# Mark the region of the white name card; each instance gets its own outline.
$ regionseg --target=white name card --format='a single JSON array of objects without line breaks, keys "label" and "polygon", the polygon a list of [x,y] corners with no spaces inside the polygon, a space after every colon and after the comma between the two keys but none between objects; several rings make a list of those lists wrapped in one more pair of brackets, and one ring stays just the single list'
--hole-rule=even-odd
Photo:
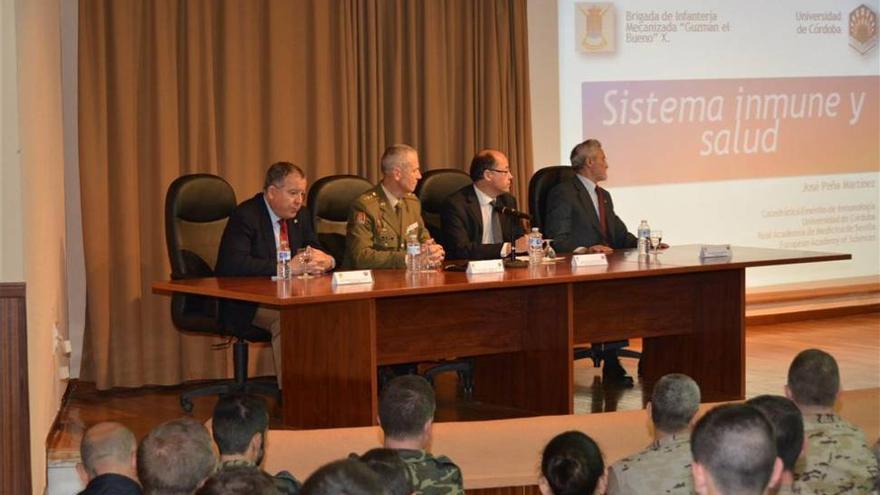
[{"label": "white name card", "polygon": [[732,253],[729,243],[722,245],[702,245],[700,251],[700,259],[709,258],[730,257]]},{"label": "white name card", "polygon": [[369,284],[373,283],[373,279],[371,270],[354,270],[352,271],[338,271],[333,273],[332,284],[333,286],[341,285],[364,284]]},{"label": "white name card", "polygon": [[504,272],[504,267],[502,259],[491,260],[469,261],[467,269],[467,274],[472,275],[479,274],[500,273]]},{"label": "white name card", "polygon": [[573,255],[571,263],[573,270],[581,267],[592,266],[602,266],[608,264],[606,256],[604,253],[594,253],[592,254],[581,254]]}]

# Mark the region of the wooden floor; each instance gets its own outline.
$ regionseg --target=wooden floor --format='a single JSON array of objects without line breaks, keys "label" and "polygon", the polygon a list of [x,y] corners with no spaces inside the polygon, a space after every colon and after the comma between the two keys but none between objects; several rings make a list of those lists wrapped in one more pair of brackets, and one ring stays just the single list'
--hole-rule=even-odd
[{"label": "wooden floor", "polygon": [[[747,327],[746,395],[781,394],[789,363],[798,352],[809,347],[821,348],[836,356],[841,370],[842,385],[845,390],[880,387],[880,312],[846,317]],[[118,421],[128,425],[140,439],[157,424],[182,415],[178,401],[179,392],[194,385],[175,387],[156,387],[100,392],[90,383],[79,382],[72,384],[67,402],[59,414],[58,425],[49,441],[49,461],[62,461],[77,457],[79,441],[84,426],[107,420]],[[603,386],[599,369],[593,368],[591,360],[582,360],[575,363],[575,413],[641,409],[646,394],[650,388],[637,380],[634,388],[627,389]],[[438,408],[436,421],[466,421],[520,416],[522,412],[466,400],[458,390],[455,375],[447,374],[437,379]],[[201,421],[209,419],[215,398],[196,399],[193,417]],[[273,403],[271,427],[280,428],[280,409]],[[622,364],[636,377],[636,360],[624,359]],[[637,340],[632,342],[632,348],[639,349],[641,343]]]}]

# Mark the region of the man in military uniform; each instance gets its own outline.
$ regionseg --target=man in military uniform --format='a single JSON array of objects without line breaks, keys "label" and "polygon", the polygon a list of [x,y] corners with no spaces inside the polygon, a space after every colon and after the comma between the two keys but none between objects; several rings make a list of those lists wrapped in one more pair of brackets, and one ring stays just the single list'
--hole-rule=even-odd
[{"label": "man in military uniform", "polygon": [[[797,460],[804,452],[805,447],[803,419],[799,409],[794,402],[782,396],[768,395],[761,395],[745,402],[758,409],[768,420],[773,425],[777,449],[777,454],[783,465],[779,483],[775,490],[770,492],[776,495],[788,495],[793,493],[792,488],[794,477],[794,470]],[[807,495],[804,491],[801,495]]]},{"label": "man in military uniform", "polygon": [[693,494],[693,488],[691,470],[690,429],[700,402],[700,389],[694,380],[683,374],[674,373],[663,376],[655,385],[647,409],[654,425],[655,441],[644,450],[615,463],[609,468],[608,486],[607,491],[608,495],[639,493],[674,494]]},{"label": "man in military uniform", "polygon": [[[231,394],[220,397],[214,409],[212,419],[213,436],[220,453],[219,472],[228,469],[251,468],[259,470],[263,459],[269,418],[265,402],[262,398],[243,394]],[[273,477],[275,486],[279,493],[289,495],[297,494],[301,487],[300,482],[287,471],[281,471]]]},{"label": "man in military uniform", "polygon": [[344,267],[352,269],[404,268],[407,239],[411,233],[415,233],[419,241],[427,244],[429,262],[439,264],[444,258],[443,248],[432,240],[423,222],[419,199],[412,193],[421,177],[418,155],[415,149],[406,145],[391,145],[384,153],[381,160],[382,178],[381,182],[355,200],[348,218],[346,252]]},{"label": "man in military uniform", "polygon": [[404,375],[393,379],[384,387],[379,404],[379,422],[384,434],[384,447],[396,450],[407,466],[415,494],[434,495],[464,495],[462,474],[458,466],[445,456],[434,456],[425,450],[430,443],[432,432],[435,403],[434,391],[429,383],[419,375]]},{"label": "man in military uniform", "polygon": [[806,453],[795,465],[793,489],[794,493],[805,492],[820,495],[846,493],[870,493],[874,486],[874,481],[878,474],[878,462],[866,444],[864,432],[834,413],[833,407],[839,392],[839,371],[836,361],[829,353],[816,349],[809,349],[799,353],[791,363],[788,373],[788,382],[785,388],[786,396],[795,402],[803,415],[805,436],[807,444]]}]

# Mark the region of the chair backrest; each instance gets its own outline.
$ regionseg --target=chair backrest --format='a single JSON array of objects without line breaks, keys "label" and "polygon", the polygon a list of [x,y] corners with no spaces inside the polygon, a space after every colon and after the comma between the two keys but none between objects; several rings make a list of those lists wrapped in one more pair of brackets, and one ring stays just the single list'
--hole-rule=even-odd
[{"label": "chair backrest", "polygon": [[540,169],[534,173],[529,182],[529,205],[530,213],[532,217],[531,226],[544,230],[547,197],[549,192],[553,187],[561,182],[574,178],[575,174],[571,167],[566,165],[560,166],[550,166]]},{"label": "chair backrest", "polygon": [[426,172],[417,185],[415,193],[420,199],[422,211],[422,216],[426,226],[434,239],[442,242],[441,208],[444,201],[453,193],[465,186],[473,183],[469,175],[460,169],[434,169]]},{"label": "chair backrest", "polygon": [[369,189],[373,187],[372,183],[363,177],[352,175],[334,175],[321,178],[315,182],[309,190],[307,202],[313,216],[313,221],[319,241],[324,249],[335,258],[337,266],[342,266],[346,245],[346,225],[352,202]]},{"label": "chair backrest", "polygon": [[[193,174],[180,177],[171,183],[166,194],[165,207],[165,223],[166,243],[172,271],[172,279],[196,278],[213,276],[221,238],[229,216],[236,207],[236,199],[233,189],[223,178],[209,174]],[[175,294],[172,298],[172,319],[177,327],[188,331],[221,333],[217,300],[209,297]]]}]

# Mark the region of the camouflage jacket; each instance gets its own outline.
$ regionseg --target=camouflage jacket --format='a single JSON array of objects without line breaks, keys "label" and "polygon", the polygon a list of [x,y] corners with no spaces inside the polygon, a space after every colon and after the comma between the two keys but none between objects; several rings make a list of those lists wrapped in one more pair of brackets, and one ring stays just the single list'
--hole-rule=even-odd
[{"label": "camouflage jacket", "polygon": [[795,464],[792,491],[797,494],[835,495],[840,494],[863,494],[872,493],[875,479],[878,475],[878,462],[866,444],[863,432],[858,428],[835,414],[804,414],[805,437],[807,444],[806,454]]},{"label": "camouflage jacket", "polygon": [[607,491],[608,495],[621,494],[693,494],[693,486],[691,470],[692,457],[690,449],[690,433],[680,433],[665,437],[654,442],[642,451],[620,460],[612,465],[609,470]]},{"label": "camouflage jacket", "polygon": [[[276,487],[280,494],[289,495],[294,495],[298,494],[301,488],[301,483],[291,474],[287,471],[282,471],[273,476]],[[244,460],[231,460],[221,462],[217,469],[218,471],[229,468],[238,467],[252,467],[255,469],[261,469],[252,462]]]},{"label": "camouflage jacket", "polygon": [[434,456],[422,450],[416,450],[398,449],[398,453],[407,466],[414,489],[414,495],[464,495],[462,474],[458,466],[445,456]]}]

